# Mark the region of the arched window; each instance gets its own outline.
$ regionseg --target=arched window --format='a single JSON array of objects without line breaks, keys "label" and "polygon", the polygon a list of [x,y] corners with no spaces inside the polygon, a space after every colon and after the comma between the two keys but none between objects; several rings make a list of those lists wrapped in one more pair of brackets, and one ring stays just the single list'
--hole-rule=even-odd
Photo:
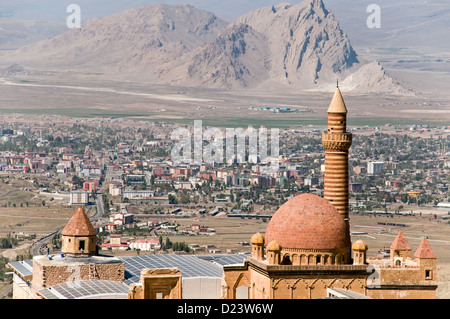
[{"label": "arched window", "polygon": [[291,265],[292,263],[290,259],[290,256],[287,254],[283,256],[283,261],[282,259],[281,265]]},{"label": "arched window", "polygon": [[248,299],[249,297],[249,287],[248,287],[244,285],[236,288],[236,299]]},{"label": "arched window", "polygon": [[308,264],[307,260],[307,256],[305,255],[301,255],[300,260],[300,265],[306,265]]}]

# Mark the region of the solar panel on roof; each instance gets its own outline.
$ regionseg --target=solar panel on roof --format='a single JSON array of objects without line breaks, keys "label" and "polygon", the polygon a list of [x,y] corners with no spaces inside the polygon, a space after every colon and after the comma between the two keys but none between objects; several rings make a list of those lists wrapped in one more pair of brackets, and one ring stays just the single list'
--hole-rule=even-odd
[{"label": "solar panel on roof", "polygon": [[98,295],[105,294],[128,294],[129,287],[125,284],[121,282],[116,281],[94,280],[90,280],[86,281],[80,281],[73,283],[66,283],[50,287],[39,291],[42,296],[47,299],[58,299],[65,298],[69,299],[82,298]]},{"label": "solar panel on roof", "polygon": [[224,265],[237,264],[243,264],[244,260],[251,254],[245,253],[237,253],[239,254],[213,255],[199,255],[198,258],[214,263],[224,266]]},{"label": "solar panel on roof", "polygon": [[21,275],[25,277],[33,274],[33,269],[32,262],[32,260],[30,264],[30,261],[18,261],[14,262],[10,262],[9,265],[14,269]]},{"label": "solar panel on roof", "polygon": [[129,283],[134,282],[139,282],[140,278],[140,273],[142,269],[151,268],[178,268],[183,277],[222,277],[222,267],[196,257],[197,256],[185,255],[142,255],[144,256],[128,257],[118,257],[124,262],[126,271],[128,275],[125,282]]}]

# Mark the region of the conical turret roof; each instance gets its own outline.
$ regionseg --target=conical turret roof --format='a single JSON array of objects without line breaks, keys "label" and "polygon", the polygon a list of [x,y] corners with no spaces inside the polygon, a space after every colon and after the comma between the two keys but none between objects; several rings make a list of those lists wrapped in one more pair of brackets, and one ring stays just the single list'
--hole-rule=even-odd
[{"label": "conical turret roof", "polygon": [[431,248],[427,239],[425,238],[424,237],[419,245],[419,246],[414,255],[414,257],[419,258],[431,259],[435,259],[437,257],[436,256]]},{"label": "conical turret roof", "polygon": [[331,102],[329,108],[327,112],[330,113],[347,113],[347,109],[340,90],[339,87],[337,87]]},{"label": "conical turret roof", "polygon": [[97,234],[93,226],[88,217],[84,211],[83,207],[78,207],[74,214],[65,227],[62,231],[61,234],[65,236],[88,236],[97,235]]},{"label": "conical turret roof", "polygon": [[402,231],[399,231],[398,235],[397,236],[394,240],[390,247],[390,249],[395,250],[411,250],[411,248],[408,242],[407,241],[405,236]]}]

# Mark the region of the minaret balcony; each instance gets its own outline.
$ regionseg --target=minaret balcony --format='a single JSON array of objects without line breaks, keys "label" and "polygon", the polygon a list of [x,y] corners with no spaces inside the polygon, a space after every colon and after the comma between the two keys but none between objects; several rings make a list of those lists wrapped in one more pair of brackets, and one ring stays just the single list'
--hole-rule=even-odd
[{"label": "minaret balcony", "polygon": [[352,143],[352,133],[323,133],[322,136],[322,143],[325,149],[325,150],[338,151],[348,151]]}]

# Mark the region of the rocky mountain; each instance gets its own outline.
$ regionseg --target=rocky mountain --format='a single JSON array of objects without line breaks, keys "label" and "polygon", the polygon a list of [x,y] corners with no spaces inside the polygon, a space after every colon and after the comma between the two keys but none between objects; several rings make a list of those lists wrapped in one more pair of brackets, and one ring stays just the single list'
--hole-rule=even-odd
[{"label": "rocky mountain", "polygon": [[344,80],[344,84],[356,92],[405,94],[410,92],[399,83],[388,76],[379,63],[369,64],[358,57],[347,36],[341,29],[334,15],[327,10],[321,0],[308,0],[295,5],[284,3],[255,10],[243,15],[221,32],[216,40],[195,50],[182,60],[185,64],[176,68],[176,72],[168,72],[160,77],[166,83],[185,85],[189,83],[212,87],[240,88],[245,87],[287,85],[300,89],[319,89],[323,91],[334,90],[336,79]]},{"label": "rocky mountain", "polygon": [[[325,89],[338,78],[359,91],[380,89],[385,93],[398,93],[402,91],[400,85],[387,76],[382,68],[364,67],[367,63],[361,60],[353,49],[347,36],[341,29],[337,20],[325,7],[322,0],[306,0],[295,5],[284,3],[251,11],[229,24],[209,12],[197,9],[189,5],[151,5],[132,8],[120,13],[87,21],[80,29],[74,29],[53,38],[20,49],[2,57],[3,63],[19,63],[23,65],[44,68],[74,68],[113,73],[124,71],[137,76],[144,74],[158,84],[211,87],[233,89],[263,86],[289,85],[296,89]],[[353,81],[348,77],[356,72]],[[350,84],[358,80],[358,85]]]},{"label": "rocky mountain", "polygon": [[244,24],[232,24],[220,32],[218,36],[215,40],[196,49],[179,59],[176,66],[171,65],[162,67],[159,77],[162,82],[177,85],[186,85],[190,83],[194,83],[198,86],[233,89],[257,86],[262,79],[266,79],[270,76],[268,71],[270,58],[269,53],[266,48],[268,44],[266,38],[249,26]]},{"label": "rocky mountain", "polygon": [[135,7],[120,13],[101,18],[95,18],[88,21],[79,29],[72,29],[60,35],[19,49],[5,56],[4,61],[11,59],[37,67],[90,68],[115,71],[123,68],[139,70],[148,70],[167,62],[172,61],[194,48],[214,39],[218,32],[228,24],[210,13],[187,5],[168,6],[170,5],[159,5]]},{"label": "rocky mountain", "polygon": [[321,0],[312,1],[305,1],[293,6],[289,4],[282,4],[253,11],[237,19],[235,23],[245,23],[264,35],[268,40],[271,58],[271,77],[287,83],[305,85],[317,84],[321,79],[330,78],[336,78],[335,74],[343,72],[360,62],[347,37],[339,27],[338,21],[334,17],[325,7]]},{"label": "rocky mountain", "polygon": [[272,82],[296,85],[306,88],[311,88],[318,84],[322,79],[336,78],[335,74],[343,72],[359,62],[357,56],[344,33],[340,30],[337,22],[334,18],[325,8],[322,1],[306,1],[294,6],[284,3],[252,11],[239,18],[220,33],[216,40],[199,48],[183,60],[185,65],[176,69],[180,72],[172,72],[163,78],[172,83],[183,84],[185,80],[194,81],[202,85],[217,87],[225,86],[229,88],[250,87],[267,82]]},{"label": "rocky mountain", "polygon": [[350,91],[357,93],[373,93],[380,94],[384,93],[402,95],[414,95],[414,92],[410,89],[406,88],[398,81],[388,75],[381,64],[377,62],[371,62],[364,65],[340,82],[340,86],[343,90]]}]

